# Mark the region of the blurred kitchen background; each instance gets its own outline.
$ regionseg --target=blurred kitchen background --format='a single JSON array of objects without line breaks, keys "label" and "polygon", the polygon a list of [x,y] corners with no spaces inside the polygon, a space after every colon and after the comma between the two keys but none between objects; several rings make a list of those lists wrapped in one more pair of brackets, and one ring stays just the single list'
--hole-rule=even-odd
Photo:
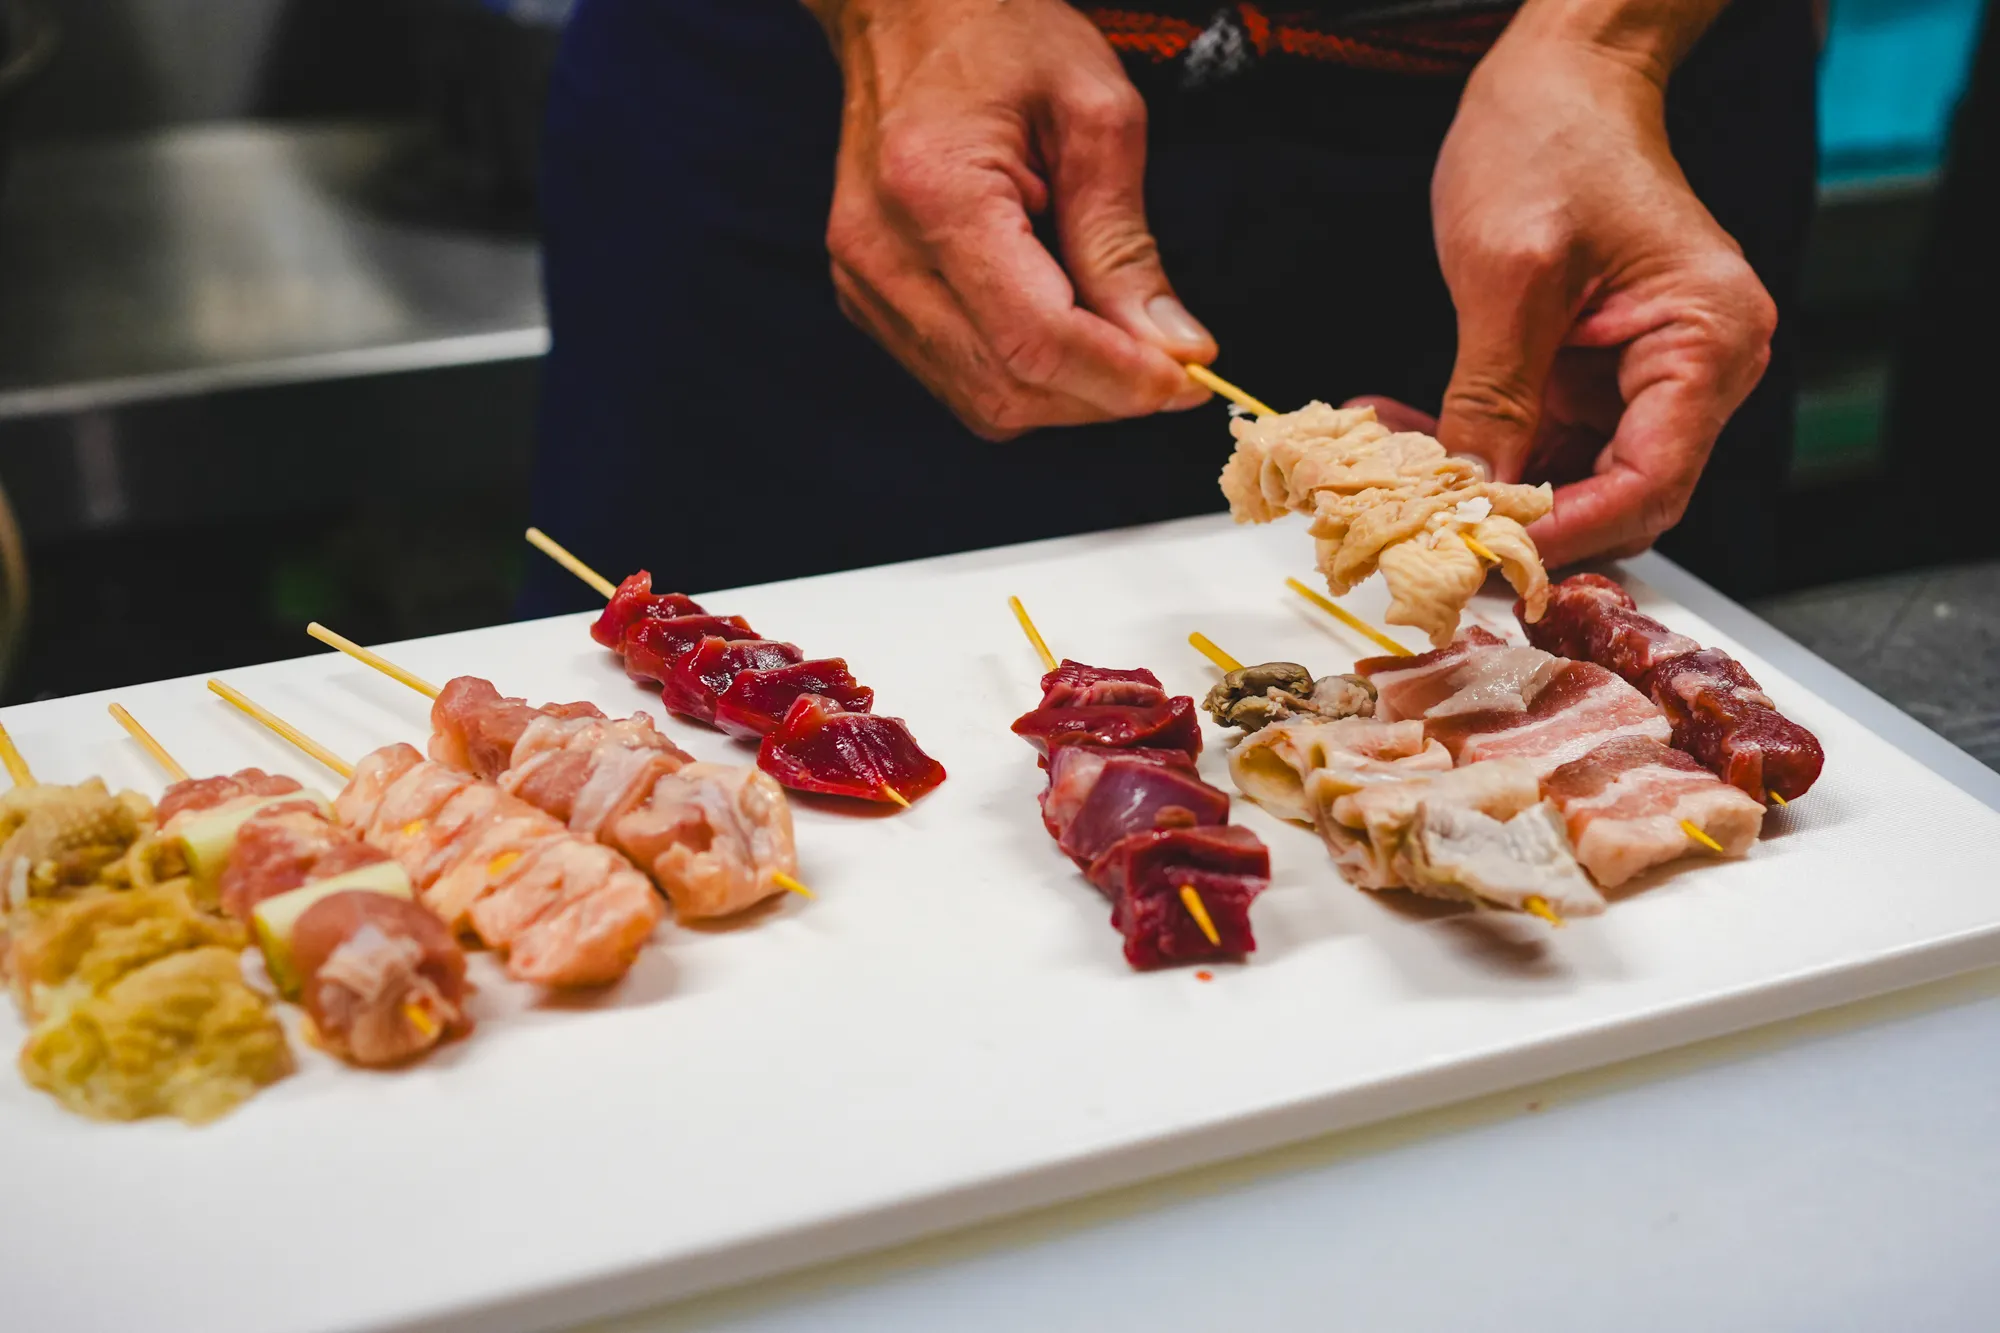
[{"label": "blurred kitchen background", "polygon": [[[532,219],[540,92],[567,0],[0,0],[0,474],[13,514],[0,516],[6,571],[0,614],[6,703],[301,654],[309,618],[375,642],[503,621],[521,568],[538,360],[545,346]],[[2000,528],[1979,500],[1994,433],[1983,400],[2000,300],[1995,251],[1996,40],[1982,37],[1983,0],[1834,0],[1821,77],[1822,196],[1801,320],[1809,358],[1792,502],[1780,516],[1786,594],[1759,608],[1854,671],[1926,654],[1925,619],[1978,624],[1971,673],[2000,658],[2000,591]],[[1966,713],[1924,719],[2000,756],[2000,695]]]}]

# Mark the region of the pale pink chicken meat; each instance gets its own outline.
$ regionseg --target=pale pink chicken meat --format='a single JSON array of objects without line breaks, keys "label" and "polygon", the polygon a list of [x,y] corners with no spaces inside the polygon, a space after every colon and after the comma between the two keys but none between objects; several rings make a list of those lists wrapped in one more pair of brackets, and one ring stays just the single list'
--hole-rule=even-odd
[{"label": "pale pink chicken meat", "polygon": [[756,768],[696,762],[659,778],[645,800],[629,807],[607,830],[610,839],[638,864],[647,867],[684,920],[731,915],[784,890],[775,880],[777,875],[796,877],[798,868],[789,805],[776,781]]}]

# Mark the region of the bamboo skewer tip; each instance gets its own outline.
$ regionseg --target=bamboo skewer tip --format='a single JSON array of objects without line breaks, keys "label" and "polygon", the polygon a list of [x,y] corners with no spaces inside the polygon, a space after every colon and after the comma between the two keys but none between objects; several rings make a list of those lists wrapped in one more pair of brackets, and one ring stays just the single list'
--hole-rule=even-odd
[{"label": "bamboo skewer tip", "polygon": [[1789,802],[1773,789],[1767,789],[1767,794],[1771,802],[1776,804],[1780,808],[1788,808]]},{"label": "bamboo skewer tip", "polygon": [[15,785],[19,787],[28,787],[36,785],[31,768],[16,746],[4,725],[0,723],[0,765],[4,767]]},{"label": "bamboo skewer tip", "polygon": [[161,743],[120,704],[114,702],[108,705],[108,713],[149,755],[174,782],[186,781],[190,776],[186,769],[174,759]]},{"label": "bamboo skewer tip", "polygon": [[538,528],[531,526],[525,530],[525,539],[578,578],[592,587],[608,600],[614,596],[617,586]]},{"label": "bamboo skewer tip", "polygon": [[816,896],[811,889],[794,877],[783,872],[775,872],[772,877],[772,881],[779,887],[789,892],[808,899],[812,899]]},{"label": "bamboo skewer tip", "polygon": [[1555,928],[1561,928],[1566,924],[1564,919],[1541,895],[1531,895],[1523,901],[1523,910],[1545,921]]},{"label": "bamboo skewer tip", "polygon": [[1007,603],[1043,664],[1045,672],[1055,670],[1058,663],[1018,596],[1010,596]]},{"label": "bamboo skewer tip", "polygon": [[1392,655],[1408,657],[1413,655],[1412,651],[1345,609],[1328,597],[1295,578],[1286,578],[1286,586],[1355,631],[1383,648]]},{"label": "bamboo skewer tip", "polygon": [[904,809],[909,809],[912,803],[892,786],[885,782],[879,785],[879,791],[886,799]]},{"label": "bamboo skewer tip", "polygon": [[1228,672],[1242,669],[1243,664],[1217,645],[1201,632],[1192,632],[1188,638],[1189,644],[1223,671]]},{"label": "bamboo skewer tip", "polygon": [[344,779],[352,779],[354,766],[302,732],[221,680],[212,678],[205,682],[209,690],[298,748]]},{"label": "bamboo skewer tip", "polygon": [[1216,374],[1206,366],[1193,362],[1183,365],[1188,375],[1198,383],[1236,404],[1260,416],[1278,415],[1274,409],[1239,387]]},{"label": "bamboo skewer tip", "polygon": [[317,622],[311,622],[307,628],[307,633],[316,640],[324,643],[428,697],[436,700],[441,691],[436,685]]},{"label": "bamboo skewer tip", "polygon": [[1467,533],[1460,533],[1461,539],[1474,555],[1484,561],[1494,565],[1501,564],[1500,558],[1488,548]]},{"label": "bamboo skewer tip", "polygon": [[1725,854],[1725,849],[1705,831],[1691,821],[1681,820],[1680,825],[1689,838],[1717,854]]},{"label": "bamboo skewer tip", "polygon": [[1179,895],[1185,907],[1211,945],[1219,947],[1221,943],[1219,934],[1203,902],[1194,886],[1190,884],[1180,886]]}]

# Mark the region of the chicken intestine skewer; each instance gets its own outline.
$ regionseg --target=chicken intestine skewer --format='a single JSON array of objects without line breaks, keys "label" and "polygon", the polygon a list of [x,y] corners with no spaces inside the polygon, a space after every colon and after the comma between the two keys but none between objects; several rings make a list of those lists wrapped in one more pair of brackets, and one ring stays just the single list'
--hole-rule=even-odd
[{"label": "chicken intestine skewer", "polygon": [[[196,780],[122,707],[112,704],[112,716],[175,778],[155,808],[162,835],[229,841],[218,891],[223,911],[254,930],[273,982],[305,1009],[314,1041],[335,1056],[371,1068],[405,1063],[473,1028],[464,1005],[467,991],[465,957],[456,939],[430,911],[411,900],[407,876],[391,859],[330,819],[328,805],[293,780],[252,769]],[[248,811],[226,834],[233,810]]]},{"label": "chicken intestine skewer", "polygon": [[648,880],[611,849],[573,834],[561,821],[493,784],[428,760],[406,743],[383,746],[352,766],[221,681],[209,681],[210,690],[350,779],[334,801],[335,818],[402,865],[419,900],[455,931],[469,930],[502,954],[506,971],[519,980],[557,987],[600,986],[623,976],[666,913]]},{"label": "chicken intestine skewer", "polygon": [[1221,487],[1238,522],[1269,522],[1290,511],[1309,515],[1321,573],[1337,596],[1381,569],[1393,599],[1386,620],[1422,629],[1438,647],[1450,641],[1465,604],[1486,581],[1488,560],[1494,560],[1525,601],[1531,618],[1539,616],[1547,595],[1547,577],[1526,526],[1550,512],[1551,488],[1490,482],[1474,462],[1449,456],[1439,441],[1417,432],[1393,432],[1377,421],[1373,407],[1337,409],[1317,401],[1296,412],[1230,422],[1238,445],[1221,475]]},{"label": "chicken intestine skewer", "polygon": [[790,808],[783,791],[769,776],[751,767],[698,763],[659,732],[644,713],[612,720],[588,702],[532,706],[523,699],[502,696],[491,683],[476,677],[455,677],[441,689],[316,623],[308,629],[315,637],[432,697],[430,759],[490,781],[566,823],[572,832],[610,846],[659,885],[683,920],[733,915],[781,891],[813,896],[799,880]]}]

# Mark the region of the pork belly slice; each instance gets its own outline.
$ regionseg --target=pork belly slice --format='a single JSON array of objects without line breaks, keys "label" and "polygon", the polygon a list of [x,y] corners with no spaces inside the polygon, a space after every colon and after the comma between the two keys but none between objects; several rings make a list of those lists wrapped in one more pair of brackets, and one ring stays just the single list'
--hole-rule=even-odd
[{"label": "pork belly slice", "polygon": [[[1111,925],[1124,937],[1124,954],[1130,966],[1143,969],[1209,959],[1241,957],[1257,947],[1247,911],[1269,881],[1269,852],[1255,835],[1237,826],[1225,826],[1166,829],[1131,835],[1113,844],[1089,867],[1088,878],[1112,903]],[[1216,930],[1220,942],[1212,944],[1188,910],[1179,890],[1193,886]]]},{"label": "pork belly slice", "polygon": [[1116,757],[1193,774],[1196,762],[1184,751],[1164,749],[1126,749],[1080,744],[1058,746],[1048,762],[1049,782],[1039,799],[1045,826],[1051,837],[1059,840],[1089,795],[1106,763]]},{"label": "pork belly slice", "polygon": [[1529,898],[1539,896],[1562,915],[1591,915],[1603,911],[1604,902],[1577,865],[1555,809],[1542,802],[1538,772],[1533,764],[1519,759],[1470,763],[1444,773],[1376,784],[1339,796],[1319,808],[1319,827],[1343,873],[1357,886],[1370,889],[1405,888],[1430,896],[1477,901],[1524,911]]},{"label": "pork belly slice", "polygon": [[1230,803],[1228,795],[1204,782],[1193,773],[1122,756],[1103,763],[1087,797],[1059,838],[1059,847],[1084,869],[1119,839],[1158,828],[1221,825],[1228,822]]},{"label": "pork belly slice", "polygon": [[1044,694],[1040,707],[1044,709],[1118,704],[1148,706],[1165,703],[1169,696],[1155,674],[1144,668],[1125,670],[1096,667],[1065,658],[1056,668],[1044,674],[1041,681]]},{"label": "pork belly slice", "polygon": [[1246,737],[1229,753],[1229,768],[1239,790],[1281,818],[1312,823],[1317,803],[1376,782],[1397,780],[1415,773],[1447,771],[1453,763],[1443,746],[1427,739],[1419,721],[1384,722],[1360,717],[1329,721],[1302,717],[1274,723]]},{"label": "pork belly slice", "polygon": [[1506,641],[1477,625],[1462,630],[1449,645],[1410,657],[1382,656],[1360,659],[1354,670],[1375,686],[1378,695],[1374,717],[1384,722],[1423,717],[1430,707],[1452,696],[1474,679],[1488,650],[1508,648]]},{"label": "pork belly slice", "polygon": [[790,807],[778,783],[755,768],[695,762],[657,779],[647,798],[630,806],[607,827],[607,838],[636,864],[646,868],[672,901],[677,914],[684,920],[732,915],[784,890],[774,880],[779,873],[795,877],[798,869]]},{"label": "pork belly slice", "polygon": [[1605,743],[1583,757],[1557,768],[1543,780],[1544,794],[1560,808],[1579,861],[1600,885],[1611,888],[1647,869],[1705,849],[1682,825],[1692,824],[1721,846],[1723,856],[1745,855],[1761,830],[1764,804],[1722,781],[1687,754],[1648,738],[1625,738]]}]

